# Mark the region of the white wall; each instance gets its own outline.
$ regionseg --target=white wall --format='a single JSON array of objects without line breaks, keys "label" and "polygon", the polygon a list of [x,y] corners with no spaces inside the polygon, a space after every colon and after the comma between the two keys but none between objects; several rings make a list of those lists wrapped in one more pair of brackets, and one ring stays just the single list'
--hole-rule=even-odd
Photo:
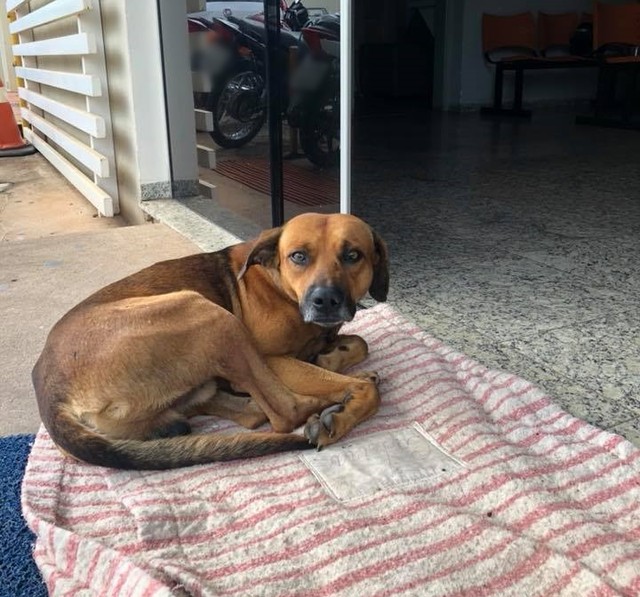
[{"label": "white wall", "polygon": [[164,96],[168,123],[168,135],[171,157],[172,197],[182,197],[197,194],[199,177],[197,160],[193,89],[190,62],[190,50],[186,20],[187,10],[185,0],[162,0],[159,4],[162,45],[164,56],[158,58],[164,61],[164,71],[163,75],[165,90]]},{"label": "white wall", "polygon": [[330,13],[338,12],[340,9],[340,0],[309,0],[302,3],[308,8],[325,8]]},{"label": "white wall", "polygon": [[445,2],[444,46],[443,51],[443,67],[441,97],[434,97],[434,105],[445,109],[460,106],[462,51],[462,36],[464,20],[464,8],[465,0],[450,0]]},{"label": "white wall", "polygon": [[171,140],[175,147],[174,164],[170,159],[170,137],[167,125],[165,82],[160,45],[159,16],[156,0],[101,0],[106,59],[107,65],[121,212],[130,223],[139,223],[145,219],[139,204],[140,200],[174,197],[173,181],[190,181],[192,186],[197,189],[197,167],[195,134],[186,24],[186,6],[184,0],[162,0],[162,4],[176,10],[174,26],[175,37],[182,43],[181,47],[169,47],[177,64],[166,76],[182,78],[183,84],[174,86],[174,92],[187,98],[178,108],[183,121],[176,124],[180,134],[174,134]]},{"label": "white wall", "polygon": [[[465,107],[490,104],[493,96],[494,67],[485,63],[482,52],[481,31],[481,18],[483,12],[494,14],[512,14],[526,11],[556,13],[573,11],[578,12],[592,12],[593,0],[465,0],[462,18],[462,29],[459,91],[456,87],[455,82],[449,81],[450,88],[449,101],[452,106],[458,105]],[[596,80],[596,69],[564,70],[526,71],[524,75],[525,84],[524,93],[524,102],[559,101],[590,98],[594,95]],[[504,99],[509,102],[513,96],[512,77],[508,74],[505,78]]]},{"label": "white wall", "polygon": [[[135,38],[139,40],[140,47],[147,46],[149,55],[146,77],[150,79],[149,90],[153,89],[158,70],[153,64],[155,54],[149,38],[158,29],[154,22],[155,7],[151,7],[148,2],[138,0],[134,3],[127,3],[123,0],[100,0],[106,60],[109,83],[109,91],[121,214],[128,222],[137,224],[144,222],[144,216],[138,205],[140,198],[141,170],[147,161],[156,158],[158,174],[165,180],[168,176],[168,164],[164,165],[157,155],[141,151],[138,146],[138,126],[147,122],[142,117],[152,118],[155,114],[160,118],[147,132],[149,140],[161,145],[163,132],[163,99],[160,106],[150,105],[139,113],[135,110],[133,87],[134,83],[131,72],[131,57],[130,50]],[[127,14],[127,9],[138,9],[137,21]],[[137,36],[129,37],[137,28]]]}]

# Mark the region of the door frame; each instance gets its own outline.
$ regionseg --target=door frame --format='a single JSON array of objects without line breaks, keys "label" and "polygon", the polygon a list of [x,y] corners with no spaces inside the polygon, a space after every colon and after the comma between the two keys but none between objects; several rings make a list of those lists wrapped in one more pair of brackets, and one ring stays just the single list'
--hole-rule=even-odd
[{"label": "door frame", "polygon": [[353,77],[353,64],[354,60],[353,41],[353,0],[340,0],[340,145],[340,213],[351,213],[351,179],[352,133]]}]

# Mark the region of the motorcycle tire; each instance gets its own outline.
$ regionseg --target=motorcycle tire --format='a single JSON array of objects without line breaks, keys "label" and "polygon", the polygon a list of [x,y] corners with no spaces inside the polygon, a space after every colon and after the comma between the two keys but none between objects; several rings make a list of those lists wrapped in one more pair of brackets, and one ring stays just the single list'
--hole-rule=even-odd
[{"label": "motorcycle tire", "polygon": [[308,160],[320,168],[332,168],[338,166],[340,158],[339,137],[339,112],[336,102],[331,102],[333,113],[329,113],[325,103],[308,112],[303,119],[299,130],[301,147]]},{"label": "motorcycle tire", "polygon": [[209,95],[208,109],[213,113],[213,129],[210,134],[215,143],[224,148],[239,148],[250,142],[260,131],[266,121],[266,107],[262,106],[259,110],[253,110],[254,118],[244,129],[233,134],[221,123],[230,102],[234,100],[228,96],[233,94],[235,85],[236,103],[231,118],[237,122],[242,123],[243,106],[237,105],[242,103],[242,97],[238,98],[237,86],[243,81],[251,81],[255,89],[244,92],[250,104],[246,109],[250,110],[256,106],[256,102],[260,102],[259,96],[264,86],[264,80],[261,74],[253,70],[241,70],[233,73]]}]

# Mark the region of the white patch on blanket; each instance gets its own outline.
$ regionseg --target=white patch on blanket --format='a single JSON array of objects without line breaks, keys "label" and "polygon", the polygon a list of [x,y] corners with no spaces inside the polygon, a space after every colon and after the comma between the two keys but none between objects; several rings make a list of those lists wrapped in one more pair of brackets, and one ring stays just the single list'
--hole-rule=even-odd
[{"label": "white patch on blanket", "polygon": [[419,424],[415,423],[409,428],[382,432],[351,441],[344,441],[318,452],[304,454],[299,457],[308,467],[332,498],[342,502],[368,496],[379,491],[403,487],[422,481],[448,474],[461,468],[464,464],[450,455],[429,436]]}]

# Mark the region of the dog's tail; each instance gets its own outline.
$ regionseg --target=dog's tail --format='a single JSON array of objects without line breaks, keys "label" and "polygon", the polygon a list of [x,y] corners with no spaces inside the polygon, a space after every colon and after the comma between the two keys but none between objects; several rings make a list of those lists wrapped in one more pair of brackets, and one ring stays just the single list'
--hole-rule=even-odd
[{"label": "dog's tail", "polygon": [[303,435],[290,433],[286,434],[271,432],[251,432],[231,434],[218,433],[197,435],[187,435],[161,439],[143,440],[114,439],[102,435],[86,427],[73,414],[62,411],[58,411],[45,426],[56,445],[69,455],[86,463],[102,466],[123,469],[156,470],[178,468],[207,463],[260,456],[286,451],[307,449],[312,447]]}]

